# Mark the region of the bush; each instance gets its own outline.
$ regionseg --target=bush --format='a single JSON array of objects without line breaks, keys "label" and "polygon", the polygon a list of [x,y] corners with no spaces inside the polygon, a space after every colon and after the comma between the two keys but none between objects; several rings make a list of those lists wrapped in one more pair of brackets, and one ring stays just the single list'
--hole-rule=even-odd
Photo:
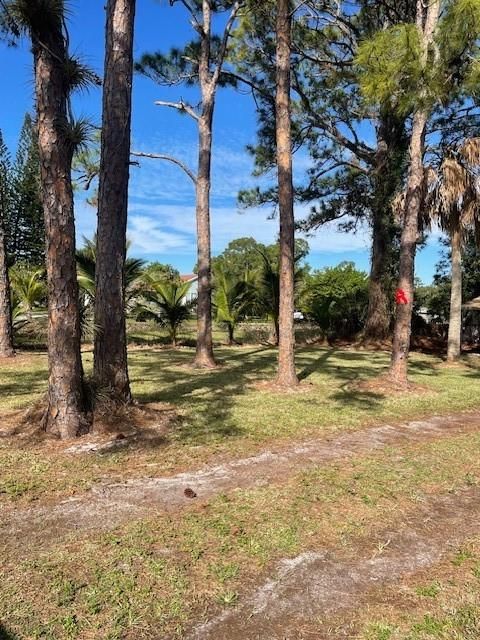
[{"label": "bush", "polygon": [[308,278],[301,308],[308,318],[319,326],[328,338],[353,338],[362,328],[368,307],[368,276],[364,272],[358,271],[353,263],[345,262],[335,267],[313,272]]}]

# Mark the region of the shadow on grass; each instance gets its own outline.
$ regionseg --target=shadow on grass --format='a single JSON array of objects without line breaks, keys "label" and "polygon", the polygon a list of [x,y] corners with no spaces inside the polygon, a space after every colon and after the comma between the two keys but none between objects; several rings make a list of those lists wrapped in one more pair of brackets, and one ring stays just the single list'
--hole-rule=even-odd
[{"label": "shadow on grass", "polygon": [[21,398],[23,396],[30,396],[40,394],[46,390],[48,374],[45,369],[40,368],[35,370],[27,370],[23,369],[18,373],[6,374],[12,376],[6,381],[7,376],[0,371],[0,375],[6,379],[0,383],[0,397],[6,397],[13,396]]},{"label": "shadow on grass", "polygon": [[[189,415],[177,422],[175,433],[173,437],[177,440],[200,444],[208,441],[241,436],[245,431],[232,416],[232,411],[237,399],[248,391],[249,384],[257,378],[265,377],[274,364],[275,355],[270,348],[263,348],[253,351],[228,353],[228,367],[223,350],[218,351],[219,368],[212,370],[196,370],[188,366],[192,358],[192,353],[172,352],[175,361],[169,363],[167,368],[161,370],[161,389],[142,392],[141,386],[136,391],[135,396],[141,403],[156,402],[165,402],[173,405],[180,410],[187,409]],[[134,380],[141,385],[144,380],[152,381],[159,377],[159,363],[150,361],[136,363]]]},{"label": "shadow on grass", "polygon": [[329,398],[343,404],[347,404],[354,408],[366,411],[373,410],[378,407],[385,398],[384,394],[348,388],[346,385],[337,392],[330,395]]},{"label": "shadow on grass", "polygon": [[0,622],[0,640],[20,640],[20,637],[13,633],[7,630],[4,625]]}]

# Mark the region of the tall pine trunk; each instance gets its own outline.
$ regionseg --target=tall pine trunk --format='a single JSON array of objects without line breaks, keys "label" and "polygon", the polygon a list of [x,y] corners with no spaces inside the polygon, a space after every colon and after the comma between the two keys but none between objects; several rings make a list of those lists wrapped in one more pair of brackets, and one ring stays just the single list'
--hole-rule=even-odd
[{"label": "tall pine trunk", "polygon": [[106,49],[103,100],[100,172],[99,179],[95,306],[95,324],[98,328],[94,343],[94,376],[98,385],[108,390],[114,399],[124,402],[131,402],[131,396],[127,360],[127,346],[125,312],[125,281],[124,270],[126,255],[126,238],[130,152],[132,84],[133,64],[133,41],[135,0],[107,0]]},{"label": "tall pine trunk", "polygon": [[67,101],[69,89],[65,71],[67,55],[61,16],[51,20],[48,30],[31,30],[34,57],[36,106],[37,112],[41,184],[46,236],[46,261],[48,292],[48,358],[49,364],[48,405],[44,419],[44,426],[47,431],[65,438],[78,436],[85,429],[81,353],[80,348],[81,342],[75,255],[74,207],[71,174],[73,147],[68,135]]},{"label": "tall pine trunk", "polygon": [[451,362],[458,360],[461,353],[462,306],[462,251],[461,232],[459,226],[455,226],[451,234],[451,287],[450,310],[448,336],[447,360]]},{"label": "tall pine trunk", "polygon": [[212,131],[212,126],[214,103],[214,97],[208,87],[202,87],[203,101],[203,112],[199,122],[199,145],[198,174],[196,186],[197,259],[198,267],[197,322],[197,339],[196,354],[194,362],[195,366],[208,368],[216,366],[213,351],[212,324],[212,309],[211,294],[212,290],[211,261],[210,191],[211,187]]},{"label": "tall pine trunk", "polygon": [[210,191],[211,185],[212,137],[213,118],[215,103],[216,81],[212,76],[210,71],[211,55],[211,6],[209,0],[202,0],[202,7],[203,23],[201,33],[199,69],[199,81],[202,99],[202,112],[198,120],[199,134],[199,149],[196,191],[197,256],[198,268],[197,321],[197,344],[194,365],[203,368],[212,368],[216,366],[213,350],[212,323],[212,304],[211,300],[212,288],[211,263]]},{"label": "tall pine trunk", "polygon": [[[424,201],[424,167],[423,162],[426,128],[430,112],[423,106],[414,111],[409,150],[409,169],[407,179],[403,227],[401,236],[398,290],[405,303],[397,306],[389,377],[395,385],[404,386],[408,383],[407,371],[411,332],[414,286],[414,267],[418,230],[419,217]],[[439,0],[432,0],[426,6],[422,0],[417,0],[417,27],[420,33],[422,49],[422,63],[425,67],[428,63],[428,54],[433,38],[439,15]]]},{"label": "tall pine trunk", "polygon": [[11,308],[10,287],[9,281],[4,229],[3,218],[3,211],[0,211],[0,357],[6,358],[15,356],[13,341],[12,318]]},{"label": "tall pine trunk", "polygon": [[280,295],[279,318],[279,347],[277,383],[288,388],[299,384],[295,369],[294,295],[295,283],[294,271],[295,267],[294,216],[291,117],[290,81],[291,68],[291,35],[292,25],[290,0],[278,0],[276,31],[277,40],[276,55],[276,135],[280,229]]}]

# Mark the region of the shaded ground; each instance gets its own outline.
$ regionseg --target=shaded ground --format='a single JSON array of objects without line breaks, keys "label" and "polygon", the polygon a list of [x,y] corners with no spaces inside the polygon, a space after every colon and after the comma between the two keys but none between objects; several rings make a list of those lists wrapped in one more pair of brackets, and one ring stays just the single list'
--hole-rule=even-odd
[{"label": "shaded ground", "polygon": [[53,535],[57,538],[72,531],[87,530],[109,530],[124,522],[155,511],[163,513],[189,505],[192,499],[203,501],[221,493],[227,493],[235,490],[262,486],[284,480],[292,473],[335,460],[368,453],[384,447],[405,442],[419,442],[480,430],[480,412],[438,416],[425,420],[377,427],[343,435],[329,441],[321,440],[309,441],[278,452],[266,451],[258,455],[194,472],[182,473],[172,477],[143,478],[115,484],[108,483],[96,485],[87,493],[56,504],[25,509],[3,508],[1,512],[0,537],[16,547],[20,544],[26,550],[33,540],[37,547],[43,541],[47,543]]},{"label": "shaded ground", "polygon": [[361,606],[371,590],[393,583],[406,576],[436,563],[464,540],[480,531],[480,489],[476,487],[455,494],[428,499],[415,512],[408,514],[400,529],[385,530],[365,548],[355,550],[355,554],[342,556],[329,550],[322,552],[308,553],[280,562],[275,573],[248,596],[240,607],[226,611],[216,618],[200,625],[187,637],[192,640],[295,640],[314,637],[318,640],[327,640],[333,636],[328,631],[328,618],[340,610]]}]

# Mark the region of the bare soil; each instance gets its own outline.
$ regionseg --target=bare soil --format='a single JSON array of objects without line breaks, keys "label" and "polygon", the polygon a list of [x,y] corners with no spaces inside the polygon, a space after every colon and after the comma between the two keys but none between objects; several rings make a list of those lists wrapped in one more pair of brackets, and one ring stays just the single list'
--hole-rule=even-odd
[{"label": "bare soil", "polygon": [[363,549],[355,549],[355,554],[343,555],[330,550],[305,553],[294,558],[280,561],[273,575],[244,598],[242,604],[196,626],[188,636],[189,640],[287,640],[331,640],[340,634],[333,634],[329,620],[334,619],[339,612],[359,607],[376,592],[418,571],[434,565],[466,539],[480,532],[480,488],[473,487],[454,494],[429,498],[417,509],[406,517],[400,528],[382,532]]},{"label": "bare soil", "polygon": [[[168,477],[147,477],[119,483],[97,483],[90,491],[57,503],[20,509],[10,506],[0,506],[0,538],[7,548],[16,548],[18,553],[28,553],[29,546],[48,546],[50,540],[73,532],[109,530],[123,523],[143,516],[177,510],[201,503],[218,494],[280,482],[297,471],[335,460],[347,459],[359,454],[365,454],[398,443],[421,442],[480,429],[480,412],[466,412],[448,416],[435,416],[425,420],[381,426],[345,434],[331,439],[311,440],[284,450],[274,451],[267,450],[255,456]],[[102,435],[101,447],[121,445],[125,440],[104,440]],[[95,441],[82,441],[81,447],[88,445],[94,451]],[[197,496],[192,498],[186,489],[190,489]]]}]

